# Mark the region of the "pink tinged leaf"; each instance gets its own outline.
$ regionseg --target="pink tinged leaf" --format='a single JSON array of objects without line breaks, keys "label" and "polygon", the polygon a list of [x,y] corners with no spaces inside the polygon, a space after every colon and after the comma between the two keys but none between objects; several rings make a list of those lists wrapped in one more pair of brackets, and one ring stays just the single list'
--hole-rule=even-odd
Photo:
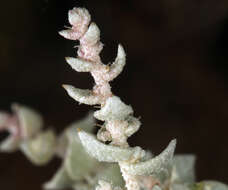
[{"label": "pink tinged leaf", "polygon": [[89,105],[93,105],[100,104],[100,98],[98,96],[94,95],[92,91],[91,90],[83,89],[76,88],[70,85],[63,85],[63,88],[66,90],[70,97],[71,97],[80,103],[83,103]]},{"label": "pink tinged leaf", "polygon": [[66,57],[66,60],[69,65],[75,70],[78,72],[90,72],[93,68],[94,66],[92,62],[86,61],[82,59],[78,58],[68,57]]},{"label": "pink tinged leaf", "polygon": [[71,29],[66,29],[68,30],[63,30],[59,32],[60,35],[67,39],[72,40],[78,40],[82,35],[82,33],[81,32],[77,32]]},{"label": "pink tinged leaf", "polygon": [[119,43],[117,56],[114,62],[110,67],[110,72],[106,75],[108,75],[108,80],[110,81],[117,77],[122,71],[126,63],[126,55],[124,50],[122,46],[122,44],[121,46]]},{"label": "pink tinged leaf", "polygon": [[83,37],[82,36],[81,42],[82,44],[86,44],[88,46],[93,46],[100,41],[100,31],[98,27],[95,23],[91,23],[87,31]]},{"label": "pink tinged leaf", "polygon": [[83,8],[74,8],[68,12],[68,17],[69,23],[73,26],[87,25],[87,27],[91,19],[91,17],[87,9]]}]

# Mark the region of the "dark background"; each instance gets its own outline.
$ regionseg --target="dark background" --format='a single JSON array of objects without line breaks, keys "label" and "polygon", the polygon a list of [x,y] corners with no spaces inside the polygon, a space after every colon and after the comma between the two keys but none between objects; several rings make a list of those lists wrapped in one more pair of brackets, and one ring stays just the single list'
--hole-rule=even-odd
[{"label": "dark background", "polygon": [[[127,65],[122,73],[112,84],[113,92],[120,97],[124,102],[133,106],[136,116],[141,116],[142,125],[141,130],[130,139],[131,145],[138,145],[151,150],[156,154],[163,150],[172,138],[178,138],[176,153],[192,153],[197,155],[197,180],[214,179],[228,183],[228,148],[227,134],[228,120],[228,53],[228,0],[222,0],[191,0],[186,1],[180,0],[139,1],[133,0],[116,1],[106,0],[77,1],[69,0],[64,1],[52,0],[21,0],[19,1],[2,1],[0,7],[0,108],[8,110],[12,102],[18,102],[32,107],[40,111],[44,115],[46,127],[53,126],[58,133],[69,123],[84,116],[91,107],[84,105],[80,105],[68,96],[61,86],[64,82],[80,88],[91,88],[93,84],[92,78],[86,73],[78,73],[71,70],[64,60],[64,56],[76,56],[76,49],[72,48],[75,43],[64,39],[56,33],[67,25],[67,11],[75,6],[84,6],[90,11],[93,20],[97,23],[101,30],[101,38],[105,46],[101,56],[105,63],[112,62],[115,58],[118,43],[123,44],[127,53]],[[60,164],[59,160],[55,159],[44,167],[35,167],[19,152],[12,154],[0,154],[0,183],[1,189],[8,190],[41,190],[41,184],[52,176]]]}]

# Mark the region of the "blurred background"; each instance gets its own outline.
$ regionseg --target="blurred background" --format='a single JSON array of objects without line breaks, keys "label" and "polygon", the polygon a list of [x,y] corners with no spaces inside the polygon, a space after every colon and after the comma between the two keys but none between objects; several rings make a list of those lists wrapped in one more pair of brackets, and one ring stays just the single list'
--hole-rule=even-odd
[{"label": "blurred background", "polygon": [[[115,59],[118,42],[123,45],[127,53],[127,64],[123,72],[112,84],[113,92],[120,97],[124,102],[133,106],[136,116],[141,116],[142,126],[140,131],[130,138],[131,145],[139,145],[157,154],[162,151],[171,139],[178,138],[176,153],[187,153],[196,154],[197,158],[196,168],[198,181],[205,179],[215,179],[228,184],[228,137],[228,63],[228,0],[193,0],[189,1],[175,0],[144,1],[128,0],[121,1],[115,0],[79,0],[68,0],[64,1],[54,0],[22,0],[14,2],[8,1],[1,2],[0,11],[0,109],[9,110],[12,102],[18,102],[34,108],[44,115],[46,127],[52,126],[59,133],[70,123],[84,116],[91,107],[84,105],[80,105],[68,96],[61,86],[62,83],[71,84],[80,88],[92,88],[94,82],[88,73],[78,73],[74,71],[65,63],[64,56],[76,56],[75,42],[63,39],[57,32],[69,25],[67,21],[67,11],[75,6],[84,6],[90,11],[92,18],[100,28],[102,41],[105,45],[101,55],[105,64]],[[44,167],[35,167],[19,152],[11,154],[0,154],[0,181],[1,189],[8,190],[41,190],[41,184],[51,178],[61,163],[57,158]]]}]

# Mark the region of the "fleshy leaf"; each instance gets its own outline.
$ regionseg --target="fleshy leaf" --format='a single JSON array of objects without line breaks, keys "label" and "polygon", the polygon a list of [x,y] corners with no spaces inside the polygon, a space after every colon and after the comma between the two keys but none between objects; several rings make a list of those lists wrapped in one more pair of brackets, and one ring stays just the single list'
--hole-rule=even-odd
[{"label": "fleshy leaf", "polygon": [[120,43],[118,46],[118,51],[117,56],[114,62],[110,67],[110,71],[108,72],[109,78],[110,81],[117,77],[122,71],[126,63],[126,54],[124,50],[124,49]]},{"label": "fleshy leaf", "polygon": [[162,153],[155,157],[143,162],[141,162],[134,164],[129,164],[125,166],[124,167],[124,168],[129,174],[134,175],[156,175],[162,173],[168,174],[169,173],[170,165],[172,164],[173,156],[176,145],[176,140],[172,140],[169,144],[168,146]]},{"label": "fleshy leaf", "polygon": [[99,40],[100,42],[100,31],[98,27],[95,23],[91,23],[87,31],[83,37],[83,42],[89,45],[95,45]]},{"label": "fleshy leaf", "polygon": [[81,37],[81,33],[76,33],[71,29],[66,29],[68,30],[63,30],[59,32],[60,35],[67,39],[72,40],[76,40],[80,38]]},{"label": "fleshy leaf", "polygon": [[76,88],[70,85],[63,85],[63,86],[69,95],[70,96],[74,99],[80,103],[88,104],[89,105],[95,105],[100,103],[98,102],[100,102],[98,97],[94,95],[93,94],[91,90],[83,89]]},{"label": "fleshy leaf", "polygon": [[74,8],[68,12],[68,19],[70,24],[74,26],[78,26],[84,24],[84,25],[88,25],[91,19],[91,17],[87,9],[83,8]]},{"label": "fleshy leaf", "polygon": [[37,136],[35,138],[26,140],[21,143],[20,147],[22,152],[27,156],[30,161],[36,165],[43,165],[45,164],[54,156],[56,143],[56,138],[54,132],[51,130],[49,130],[42,133],[41,133]]},{"label": "fleshy leaf", "polygon": [[66,60],[69,65],[75,70],[78,72],[89,72],[91,71],[93,67],[93,63],[91,62],[89,62],[79,58],[67,57],[66,56]]},{"label": "fleshy leaf", "polygon": [[135,157],[142,157],[145,155],[145,151],[143,151],[140,147],[128,148],[123,148],[115,146],[109,145],[107,145],[99,141],[92,135],[81,130],[78,132],[79,136],[79,137],[84,147],[89,154],[93,157],[100,161],[109,162],[118,162],[125,161],[133,159],[135,159]]},{"label": "fleshy leaf", "polygon": [[133,111],[132,107],[125,104],[121,101],[119,97],[115,96],[114,96],[107,98],[105,105],[99,110],[94,113],[94,117],[95,117],[100,120],[104,121],[107,120],[124,120],[128,115],[133,113]]}]

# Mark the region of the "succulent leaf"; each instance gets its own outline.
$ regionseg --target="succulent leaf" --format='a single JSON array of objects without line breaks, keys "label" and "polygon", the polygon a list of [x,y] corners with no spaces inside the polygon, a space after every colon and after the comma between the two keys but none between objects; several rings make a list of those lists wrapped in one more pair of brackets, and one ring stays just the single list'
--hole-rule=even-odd
[{"label": "succulent leaf", "polygon": [[79,26],[83,24],[86,25],[88,25],[91,19],[91,17],[87,9],[83,8],[74,8],[68,12],[68,19],[70,24],[76,27],[77,26]]},{"label": "succulent leaf", "polygon": [[108,120],[123,120],[131,114],[133,113],[133,111],[132,107],[127,105],[122,102],[120,98],[116,96],[112,96],[107,99],[105,105],[99,110],[94,113],[94,117],[95,117],[98,119],[103,121]]},{"label": "succulent leaf", "polygon": [[79,58],[67,57],[66,56],[66,60],[69,65],[75,70],[78,72],[89,72],[91,71],[93,67],[93,63],[91,62],[89,62]]},{"label": "succulent leaf", "polygon": [[98,97],[94,95],[93,94],[91,90],[83,89],[79,89],[74,87],[70,85],[63,85],[63,86],[69,95],[70,96],[74,99],[80,103],[82,103],[90,105],[95,105],[100,103],[98,102],[100,102]]},{"label": "succulent leaf", "polygon": [[126,63],[126,54],[124,50],[124,49],[120,43],[118,46],[118,51],[117,56],[114,62],[110,67],[110,70],[108,74],[109,75],[109,79],[110,81],[117,77],[122,71]]},{"label": "succulent leaf", "polygon": [[85,43],[89,45],[94,45],[98,42],[100,41],[100,31],[98,27],[95,23],[91,23],[87,31],[83,37],[83,43]]},{"label": "succulent leaf", "polygon": [[143,162],[141,162],[134,164],[129,164],[125,166],[124,167],[125,170],[128,171],[129,174],[134,175],[149,175],[163,173],[167,174],[169,173],[170,165],[172,164],[173,156],[176,145],[176,140],[172,140],[169,144],[168,146],[162,153],[155,157]]},{"label": "succulent leaf", "polygon": [[144,157],[145,152],[139,147],[129,148],[123,148],[115,146],[109,145],[107,145],[99,141],[92,135],[81,130],[78,133],[80,139],[84,147],[89,154],[93,157],[100,161],[109,162],[116,162],[127,161],[131,159],[137,155],[140,155],[139,158],[142,154]]}]

